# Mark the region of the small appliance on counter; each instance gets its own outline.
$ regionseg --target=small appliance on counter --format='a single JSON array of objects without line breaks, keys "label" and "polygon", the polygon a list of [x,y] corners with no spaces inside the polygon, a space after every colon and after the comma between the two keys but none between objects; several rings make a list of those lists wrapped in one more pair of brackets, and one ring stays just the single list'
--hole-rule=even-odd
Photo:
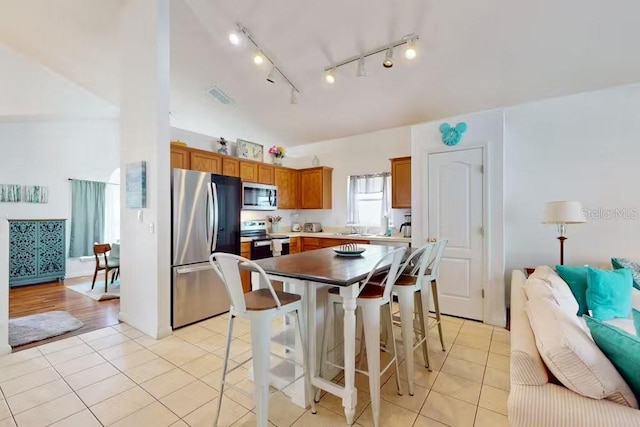
[{"label": "small appliance on counter", "polygon": [[303,231],[305,232],[312,233],[322,232],[322,227],[321,223],[315,222],[311,222],[313,223],[304,223],[303,227]]},{"label": "small appliance on counter", "polygon": [[291,231],[294,232],[300,232],[301,230],[301,226],[299,222],[299,214],[297,213],[292,213],[291,216]]},{"label": "small appliance on counter", "polygon": [[404,214],[405,218],[405,222],[400,226],[400,232],[403,233],[403,237],[408,238],[412,237],[411,236],[411,213]]}]

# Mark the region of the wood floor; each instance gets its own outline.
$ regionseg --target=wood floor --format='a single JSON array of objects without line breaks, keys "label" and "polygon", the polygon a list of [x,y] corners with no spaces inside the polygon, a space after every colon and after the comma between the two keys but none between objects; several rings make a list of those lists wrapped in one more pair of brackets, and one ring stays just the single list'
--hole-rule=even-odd
[{"label": "wood floor", "polygon": [[[92,276],[66,279],[64,284],[57,282],[11,288],[9,292],[9,319],[51,311],[66,311],[83,322],[84,326],[77,330],[59,336],[14,348],[14,352],[50,342],[85,333],[118,323],[118,316],[120,304],[120,299],[114,299],[103,301],[96,301],[77,292],[69,290],[64,286],[84,283],[92,281]],[[104,276],[100,272],[95,285],[104,284]]]}]

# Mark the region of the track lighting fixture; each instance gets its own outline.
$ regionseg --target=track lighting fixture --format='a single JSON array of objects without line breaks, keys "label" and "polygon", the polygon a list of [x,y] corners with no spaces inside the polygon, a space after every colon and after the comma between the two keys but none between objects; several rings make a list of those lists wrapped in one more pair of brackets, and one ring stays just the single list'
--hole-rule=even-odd
[{"label": "track lighting fixture", "polygon": [[391,47],[387,49],[385,56],[385,60],[383,61],[383,65],[385,68],[389,68],[393,67],[393,47],[392,49]]},{"label": "track lighting fixture", "polygon": [[236,32],[234,31],[229,34],[229,40],[232,45],[239,45],[241,41],[241,39],[240,35]]},{"label": "track lighting fixture", "polygon": [[271,58],[250,34],[248,30],[239,23],[236,23],[236,31],[231,32],[229,36],[230,43],[237,46],[245,42],[246,41],[252,44],[255,49],[253,57],[253,63],[259,66],[266,62],[270,64],[271,68],[266,80],[271,83],[275,83],[275,79],[277,74],[282,78],[277,80],[284,80],[291,88],[291,103],[296,104],[300,92],[283,71]]},{"label": "track lighting fixture", "polygon": [[261,51],[257,51],[254,56],[253,61],[256,65],[261,65],[264,61],[264,55]]},{"label": "track lighting fixture", "polygon": [[416,43],[415,39],[411,39],[407,44],[406,46],[407,46],[404,53],[406,59],[411,60],[415,59],[417,55],[416,44]]},{"label": "track lighting fixture", "polygon": [[271,71],[269,73],[266,80],[271,83],[274,83],[275,81],[275,77],[277,70],[278,69],[274,66],[276,65],[272,65]]},{"label": "track lighting fixture", "polygon": [[359,77],[363,77],[366,76],[365,63],[364,57],[361,57],[358,61],[357,67],[357,71],[356,75]]},{"label": "track lighting fixture", "polygon": [[327,71],[325,75],[325,79],[327,83],[332,84],[335,82],[335,78],[333,70],[335,69],[333,68]]},{"label": "track lighting fixture", "polygon": [[357,62],[357,76],[365,76],[366,72],[364,66],[365,59],[370,56],[379,54],[385,52],[385,57],[383,63],[384,68],[390,68],[394,66],[393,55],[393,49],[406,45],[404,53],[405,58],[409,60],[416,58],[417,54],[416,42],[419,40],[419,36],[414,34],[409,34],[401,39],[385,45],[335,63],[324,69],[325,73],[325,78],[328,83],[333,83],[335,79],[334,75],[337,68],[344,66],[353,62]]}]

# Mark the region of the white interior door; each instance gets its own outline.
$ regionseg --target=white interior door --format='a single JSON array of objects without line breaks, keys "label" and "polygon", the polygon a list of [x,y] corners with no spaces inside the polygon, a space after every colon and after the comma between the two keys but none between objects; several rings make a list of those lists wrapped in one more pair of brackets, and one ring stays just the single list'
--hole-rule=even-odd
[{"label": "white interior door", "polygon": [[484,254],[483,231],[483,148],[429,154],[428,159],[428,228],[430,238],[447,239],[448,244],[441,261],[438,281],[440,312],[483,321],[483,303],[482,298]]}]

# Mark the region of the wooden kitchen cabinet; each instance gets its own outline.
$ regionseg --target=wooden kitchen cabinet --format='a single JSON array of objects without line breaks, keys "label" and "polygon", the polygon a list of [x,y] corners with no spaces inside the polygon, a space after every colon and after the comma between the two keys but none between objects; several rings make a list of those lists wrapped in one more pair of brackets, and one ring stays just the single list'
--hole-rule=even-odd
[{"label": "wooden kitchen cabinet", "polygon": [[297,237],[294,237],[290,238],[290,254],[293,254],[301,252],[300,242],[301,238]]},{"label": "wooden kitchen cabinet", "polygon": [[404,157],[391,159],[391,183],[392,187],[391,191],[392,195],[392,208],[411,208],[411,157]]},{"label": "wooden kitchen cabinet", "polygon": [[274,182],[278,189],[278,209],[297,209],[298,205],[298,172],[292,169],[276,167],[274,171]]},{"label": "wooden kitchen cabinet", "polygon": [[258,164],[256,163],[244,161],[239,162],[240,177],[243,182],[254,182],[252,183],[258,182]]},{"label": "wooden kitchen cabinet", "polygon": [[301,240],[301,251],[307,251],[311,250],[320,249],[321,247],[321,239],[319,238],[307,237],[302,237]]},{"label": "wooden kitchen cabinet", "polygon": [[317,167],[300,170],[300,209],[332,209],[332,168],[324,167]]},{"label": "wooden kitchen cabinet", "polygon": [[227,176],[240,177],[240,161],[236,158],[232,158],[224,155],[222,162],[222,174]]},{"label": "wooden kitchen cabinet", "polygon": [[257,182],[262,184],[273,185],[274,183],[274,177],[275,169],[273,166],[261,164],[257,164],[257,174],[258,178]]},{"label": "wooden kitchen cabinet", "polygon": [[[251,280],[251,272],[246,270],[241,270],[240,272],[242,283],[243,291],[246,293],[252,291]],[[241,242],[241,256],[250,260],[251,256],[251,242]]]},{"label": "wooden kitchen cabinet", "polygon": [[190,169],[190,152],[186,147],[178,146],[172,144],[170,151],[170,162],[171,168]]},{"label": "wooden kitchen cabinet", "polygon": [[222,156],[211,152],[207,152],[202,150],[193,150],[193,148],[190,152],[190,169],[196,171],[207,172],[215,174],[219,174],[222,173]]}]

